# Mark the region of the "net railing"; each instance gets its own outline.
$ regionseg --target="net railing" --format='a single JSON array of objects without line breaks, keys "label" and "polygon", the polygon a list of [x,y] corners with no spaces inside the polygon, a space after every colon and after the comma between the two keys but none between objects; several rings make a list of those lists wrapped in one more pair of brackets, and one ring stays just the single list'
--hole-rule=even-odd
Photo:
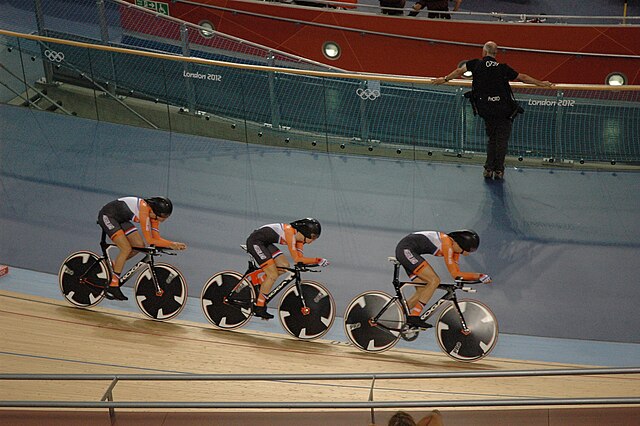
[{"label": "net railing", "polygon": [[[464,95],[471,83],[462,81],[452,85],[434,86],[428,78],[403,78],[268,67],[259,65],[180,56],[114,46],[0,31],[0,101],[96,119],[253,143],[286,146],[316,150],[419,159],[438,153],[466,156],[485,152],[486,139],[483,120],[474,115]],[[515,119],[509,150],[511,156],[570,162],[605,162],[634,163],[640,161],[640,87],[559,85],[549,90],[514,83],[515,96],[526,111]]]}]

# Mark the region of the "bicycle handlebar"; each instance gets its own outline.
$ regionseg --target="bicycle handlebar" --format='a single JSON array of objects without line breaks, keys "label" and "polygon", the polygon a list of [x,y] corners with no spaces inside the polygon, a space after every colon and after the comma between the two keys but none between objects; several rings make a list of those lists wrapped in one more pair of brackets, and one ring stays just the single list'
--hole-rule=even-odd
[{"label": "bicycle handlebar", "polygon": [[455,279],[455,284],[459,286],[468,285],[480,284],[483,282],[480,280],[471,280]]},{"label": "bicycle handlebar", "polygon": [[[152,255],[158,255],[162,254],[171,255],[177,255],[172,248],[164,247],[157,247],[152,245],[147,247],[132,247],[133,250],[138,252],[145,253]],[[109,246],[117,246],[114,244],[109,244]]]},{"label": "bicycle handlebar", "polygon": [[305,264],[300,262],[295,264],[293,268],[281,267],[278,268],[283,269],[293,272],[297,271],[306,272],[320,272],[319,270],[315,270],[310,268],[316,268],[320,266],[319,264]]}]

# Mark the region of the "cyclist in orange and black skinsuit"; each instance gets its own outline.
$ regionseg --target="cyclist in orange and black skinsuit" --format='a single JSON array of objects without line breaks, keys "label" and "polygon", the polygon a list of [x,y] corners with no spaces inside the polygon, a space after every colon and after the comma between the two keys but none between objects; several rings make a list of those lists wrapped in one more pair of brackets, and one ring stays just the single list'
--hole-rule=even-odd
[{"label": "cyclist in orange and black skinsuit", "polygon": [[251,233],[246,242],[247,250],[252,256],[265,273],[265,278],[260,287],[260,291],[254,309],[254,314],[264,319],[270,319],[274,317],[267,312],[265,295],[269,293],[276,280],[284,271],[281,267],[289,268],[290,264],[281,251],[274,244],[285,244],[288,248],[294,263],[315,264],[326,267],[329,263],[325,258],[312,258],[304,257],[303,250],[303,245],[313,243],[321,234],[321,224],[314,218],[306,218],[289,223],[278,223],[265,225]]},{"label": "cyclist in orange and black skinsuit", "polygon": [[423,328],[429,328],[433,326],[421,320],[420,315],[423,309],[441,282],[440,278],[430,265],[421,255],[426,254],[443,257],[448,270],[454,279],[473,280],[480,280],[486,283],[491,282],[491,278],[486,274],[471,272],[461,272],[458,263],[461,254],[466,255],[477,250],[479,243],[479,236],[474,230],[461,230],[448,233],[433,231],[414,232],[403,238],[396,247],[396,258],[404,268],[412,281],[427,284],[416,288],[415,294],[407,300],[407,305],[410,310],[410,315],[407,319],[408,325]]},{"label": "cyclist in orange and black skinsuit", "polygon": [[[120,275],[127,260],[136,254],[134,247],[145,247],[145,239],[147,244],[179,250],[186,250],[186,244],[179,242],[169,241],[161,237],[158,230],[159,224],[163,222],[171,215],[173,208],[171,201],[164,197],[154,197],[146,199],[135,197],[123,197],[106,204],[100,211],[98,217],[98,223],[119,249],[119,253],[113,264],[113,275],[106,291],[107,299],[128,300],[120,289]],[[144,239],[139,234],[133,222],[140,223]]]}]

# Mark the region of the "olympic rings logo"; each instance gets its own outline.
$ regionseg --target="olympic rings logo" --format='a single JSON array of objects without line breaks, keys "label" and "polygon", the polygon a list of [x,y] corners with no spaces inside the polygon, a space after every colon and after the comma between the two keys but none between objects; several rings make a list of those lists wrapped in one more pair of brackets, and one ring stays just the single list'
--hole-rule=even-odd
[{"label": "olympic rings logo", "polygon": [[63,61],[65,56],[63,52],[59,52],[47,49],[44,53],[45,56],[49,61],[54,62],[59,62],[59,63]]},{"label": "olympic rings logo", "polygon": [[374,100],[381,96],[381,94],[379,90],[374,90],[358,88],[356,91],[357,95],[364,100]]}]

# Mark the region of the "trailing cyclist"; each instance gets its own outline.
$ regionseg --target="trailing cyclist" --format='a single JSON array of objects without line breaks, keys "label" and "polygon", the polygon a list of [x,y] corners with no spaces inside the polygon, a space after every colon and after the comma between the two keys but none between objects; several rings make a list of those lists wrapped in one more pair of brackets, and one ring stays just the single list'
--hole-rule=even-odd
[{"label": "trailing cyclist", "polygon": [[253,231],[246,240],[247,250],[265,272],[265,278],[260,287],[260,291],[253,310],[254,314],[264,319],[270,319],[274,317],[267,312],[266,297],[276,280],[284,271],[278,268],[286,268],[290,266],[289,262],[280,250],[274,244],[286,245],[294,263],[315,264],[326,267],[329,263],[325,258],[312,258],[304,257],[302,245],[311,243],[321,236],[321,226],[319,221],[313,218],[305,218],[289,223],[277,223],[265,225]]},{"label": "trailing cyclist", "polygon": [[449,272],[454,279],[479,280],[485,283],[491,282],[491,278],[486,274],[471,272],[461,272],[458,263],[461,254],[465,256],[477,250],[480,242],[478,234],[472,230],[460,230],[448,233],[433,231],[424,231],[411,233],[403,238],[398,244],[395,252],[396,258],[404,268],[411,280],[417,283],[425,283],[426,285],[417,287],[414,295],[407,299],[407,305],[410,310],[410,314],[407,320],[409,326],[420,328],[429,328],[433,326],[420,318],[421,312],[433,295],[441,281],[440,278],[431,266],[422,256],[426,254],[444,258],[445,263]]},{"label": "trailing cyclist", "polygon": [[[120,275],[127,260],[133,257],[136,253],[133,247],[144,247],[145,243],[159,247],[170,248],[174,250],[183,250],[187,247],[184,243],[167,240],[161,237],[159,231],[159,224],[165,221],[171,214],[173,209],[172,202],[166,197],[141,198],[137,197],[124,197],[107,203],[100,211],[98,217],[98,223],[119,249],[118,255],[112,266],[113,274],[105,292],[107,299],[128,300],[120,289]],[[139,223],[143,234],[144,240],[135,226],[133,222]]]}]

